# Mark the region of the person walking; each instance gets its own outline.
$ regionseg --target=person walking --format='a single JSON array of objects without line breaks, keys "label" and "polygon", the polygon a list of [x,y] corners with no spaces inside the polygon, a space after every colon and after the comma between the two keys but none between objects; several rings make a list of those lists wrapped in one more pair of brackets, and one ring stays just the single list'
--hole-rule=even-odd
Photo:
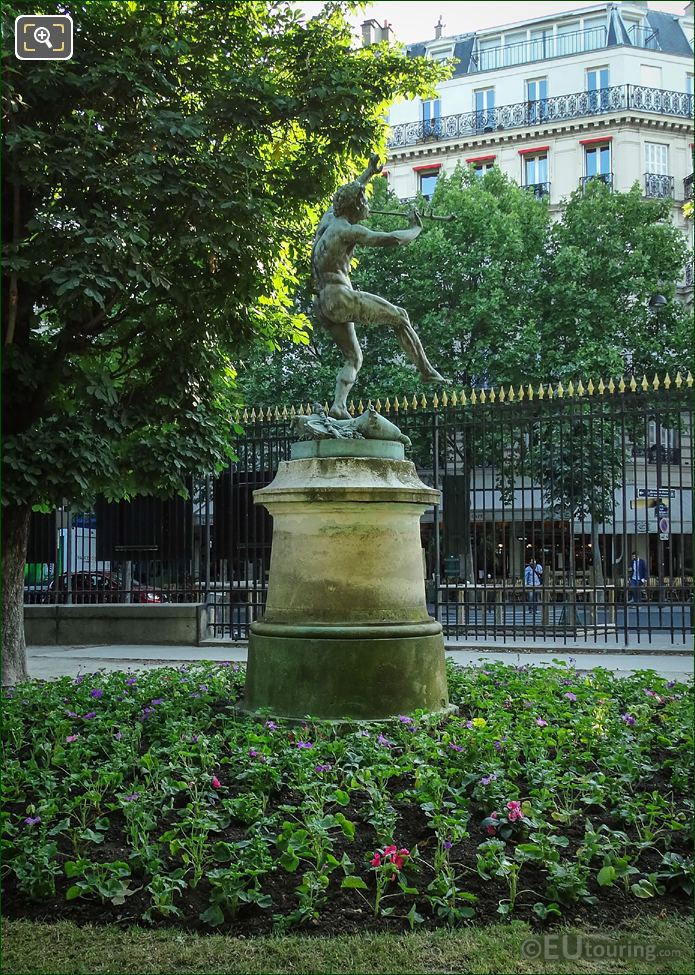
[{"label": "person walking", "polygon": [[535,558],[531,557],[525,569],[524,576],[524,584],[527,590],[527,600],[531,609],[533,619],[535,620],[540,593],[540,589],[543,583],[543,568],[541,564],[537,562]]},{"label": "person walking", "polygon": [[645,560],[637,557],[637,552],[632,552],[630,571],[628,582],[628,601],[640,602],[643,601],[644,596],[642,587],[646,585],[647,579],[647,569]]}]

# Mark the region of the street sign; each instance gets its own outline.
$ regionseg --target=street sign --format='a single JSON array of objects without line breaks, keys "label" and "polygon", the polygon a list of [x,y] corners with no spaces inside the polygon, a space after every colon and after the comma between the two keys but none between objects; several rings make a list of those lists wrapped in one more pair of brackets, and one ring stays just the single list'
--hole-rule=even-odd
[{"label": "street sign", "polygon": [[676,493],[675,489],[658,487],[656,488],[639,488],[637,491],[637,497],[642,498],[653,498],[657,499],[666,498],[676,498]]}]

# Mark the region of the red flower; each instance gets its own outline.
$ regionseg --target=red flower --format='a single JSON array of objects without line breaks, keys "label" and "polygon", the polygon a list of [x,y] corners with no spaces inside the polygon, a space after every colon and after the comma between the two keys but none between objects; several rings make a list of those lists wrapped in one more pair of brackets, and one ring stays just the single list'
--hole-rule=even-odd
[{"label": "red flower", "polygon": [[377,851],[370,862],[371,866],[377,867],[381,865],[381,854]]},{"label": "red flower", "polygon": [[213,776],[212,779],[212,788],[217,789],[221,788],[221,783],[217,776]]}]

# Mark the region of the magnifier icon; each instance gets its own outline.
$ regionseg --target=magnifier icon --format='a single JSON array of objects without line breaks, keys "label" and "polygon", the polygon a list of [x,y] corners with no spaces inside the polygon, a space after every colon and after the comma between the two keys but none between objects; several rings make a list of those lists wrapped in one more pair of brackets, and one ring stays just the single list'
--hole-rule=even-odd
[{"label": "magnifier icon", "polygon": [[52,49],[52,45],[50,41],[50,31],[45,27],[37,27],[34,32],[34,40],[38,43],[45,44],[50,49]]}]

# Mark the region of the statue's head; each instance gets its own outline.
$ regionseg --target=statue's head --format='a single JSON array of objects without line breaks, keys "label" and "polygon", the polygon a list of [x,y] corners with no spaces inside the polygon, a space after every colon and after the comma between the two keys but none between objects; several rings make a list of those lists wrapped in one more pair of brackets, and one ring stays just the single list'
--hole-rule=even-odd
[{"label": "statue's head", "polygon": [[334,214],[338,217],[343,217],[353,224],[366,218],[370,214],[364,186],[356,180],[339,188],[333,196],[333,206]]}]

